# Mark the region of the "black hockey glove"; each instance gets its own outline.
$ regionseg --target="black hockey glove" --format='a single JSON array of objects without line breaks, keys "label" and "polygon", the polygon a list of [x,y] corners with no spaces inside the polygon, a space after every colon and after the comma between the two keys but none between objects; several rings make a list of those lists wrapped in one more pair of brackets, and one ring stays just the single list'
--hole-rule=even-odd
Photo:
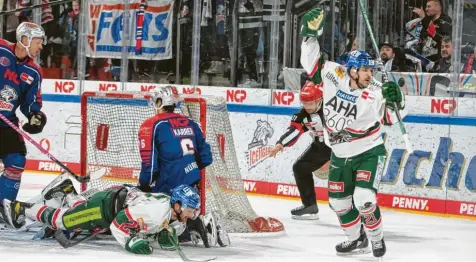
[{"label": "black hockey glove", "polygon": [[46,116],[43,112],[39,111],[30,112],[28,116],[28,123],[25,123],[22,127],[23,130],[31,134],[37,134],[41,132],[46,124],[47,120]]},{"label": "black hockey glove", "polygon": [[152,189],[150,185],[145,185],[141,184],[140,183],[139,188],[142,192],[151,193],[152,191]]}]

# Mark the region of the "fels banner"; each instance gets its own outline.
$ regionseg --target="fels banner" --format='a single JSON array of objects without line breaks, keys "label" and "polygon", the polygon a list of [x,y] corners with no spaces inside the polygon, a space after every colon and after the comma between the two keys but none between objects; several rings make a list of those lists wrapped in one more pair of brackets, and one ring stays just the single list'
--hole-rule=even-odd
[{"label": "fels banner", "polygon": [[[125,41],[129,59],[156,60],[172,59],[172,35],[173,13],[173,0],[88,0],[87,19],[87,41],[86,54],[88,57],[101,58],[111,58],[120,59],[122,54],[123,37],[126,37]],[[126,16],[128,21],[127,25],[123,25],[123,20]],[[123,3],[128,2],[127,6]]]}]

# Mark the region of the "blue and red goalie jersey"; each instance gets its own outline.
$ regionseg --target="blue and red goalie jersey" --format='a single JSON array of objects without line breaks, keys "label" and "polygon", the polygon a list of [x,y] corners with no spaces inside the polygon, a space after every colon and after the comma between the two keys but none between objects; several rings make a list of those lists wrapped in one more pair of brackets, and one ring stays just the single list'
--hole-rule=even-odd
[{"label": "blue and red goalie jersey", "polygon": [[196,122],[186,116],[173,113],[161,113],[144,121],[139,130],[140,153],[142,161],[141,172],[139,178],[140,185],[151,185],[153,192],[160,192],[169,194],[172,189],[182,184],[191,185],[198,181],[201,177],[200,170],[206,167],[212,163],[212,155],[210,145],[206,142],[200,127]]},{"label": "blue and red goalie jersey", "polygon": [[[30,112],[40,111],[42,106],[41,86],[42,76],[42,70],[31,58],[27,58],[23,61],[18,61],[14,53],[15,44],[0,39],[0,75],[3,76],[0,81],[0,113],[14,123],[18,125],[18,119],[16,115],[16,109],[20,106],[20,110],[27,118]],[[0,121],[0,126],[8,126],[6,122]]]}]

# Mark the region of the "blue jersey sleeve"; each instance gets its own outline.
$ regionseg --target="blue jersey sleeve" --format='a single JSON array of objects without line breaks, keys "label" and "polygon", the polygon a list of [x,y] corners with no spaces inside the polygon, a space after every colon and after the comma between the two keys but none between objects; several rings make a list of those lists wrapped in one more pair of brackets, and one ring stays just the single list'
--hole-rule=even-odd
[{"label": "blue jersey sleeve", "polygon": [[26,94],[25,99],[21,105],[20,104],[20,109],[23,114],[27,117],[32,112],[34,112],[41,111],[42,105],[41,84],[42,80],[41,73],[40,71],[36,77],[35,76]]},{"label": "blue jersey sleeve", "polygon": [[141,127],[139,131],[139,138],[140,154],[142,162],[141,163],[141,169],[139,177],[139,185],[150,185],[158,178],[159,172],[158,153],[159,155],[158,145],[155,144],[156,138],[159,135],[155,124],[150,122],[151,121],[146,121]]},{"label": "blue jersey sleeve", "polygon": [[196,162],[198,166],[199,169],[202,169],[206,167],[212,163],[213,159],[210,145],[207,143],[203,135],[203,133],[200,127],[197,123],[193,122],[193,126],[196,138],[196,142],[197,148],[195,158],[196,156]]}]

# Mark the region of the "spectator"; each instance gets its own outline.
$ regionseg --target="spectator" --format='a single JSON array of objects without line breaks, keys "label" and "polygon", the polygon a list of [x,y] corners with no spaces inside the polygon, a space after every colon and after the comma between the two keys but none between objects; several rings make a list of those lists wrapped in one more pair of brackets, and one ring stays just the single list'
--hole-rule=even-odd
[{"label": "spectator", "polygon": [[452,45],[452,40],[449,36],[445,36],[442,40],[440,50],[441,48],[441,57],[437,62],[431,71],[433,73],[448,73],[452,71],[451,59],[451,55],[453,50]]},{"label": "spectator", "polygon": [[440,58],[441,50],[441,44],[442,38],[446,35],[451,36],[452,32],[452,19],[447,15],[443,13],[443,8],[441,0],[428,0],[426,5],[425,12],[419,8],[414,8],[413,12],[419,15],[422,20],[422,29],[420,37],[419,51],[421,55],[432,61],[436,61]]},{"label": "spectator", "polygon": [[[248,72],[248,75],[243,84],[238,84],[238,87],[243,88],[257,88],[262,85],[258,82],[258,74],[256,60],[259,41],[259,33],[260,29],[263,25],[262,20],[262,16],[263,0],[237,0],[239,3],[238,14],[239,12],[238,47],[238,79],[242,78],[247,68]],[[228,37],[229,46],[236,46],[236,43],[232,43],[233,39],[231,35]],[[231,30],[228,32],[231,34]],[[246,67],[245,64],[245,59],[246,61]]]},{"label": "spectator", "polygon": [[69,58],[72,63],[73,67],[76,68],[77,42],[79,19],[80,6],[78,0],[72,1],[72,8],[67,10],[60,16],[59,23],[61,27],[63,37],[62,44],[62,52],[61,53],[69,55]]},{"label": "spectator", "polygon": [[342,65],[344,65],[347,60],[348,53],[352,52],[353,51],[357,50],[358,46],[358,39],[356,38],[355,37],[353,41],[349,41],[349,43],[346,49],[349,50],[337,58],[336,62]]},{"label": "spectator", "polygon": [[384,63],[385,71],[389,72],[392,71],[398,71],[397,66],[394,62],[394,59],[395,55],[393,45],[387,42],[379,44],[379,50],[382,61]]}]

